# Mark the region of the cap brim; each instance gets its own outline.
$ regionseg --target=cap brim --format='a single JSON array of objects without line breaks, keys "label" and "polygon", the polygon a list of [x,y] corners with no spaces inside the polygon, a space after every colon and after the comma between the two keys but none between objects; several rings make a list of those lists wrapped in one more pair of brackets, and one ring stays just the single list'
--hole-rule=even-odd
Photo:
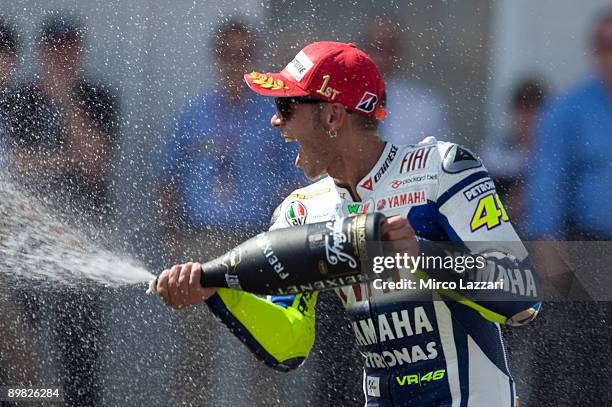
[{"label": "cap brim", "polygon": [[255,92],[264,96],[281,97],[286,97],[305,96],[310,94],[306,91],[297,86],[297,83],[279,73],[264,73],[253,72],[243,76],[249,88]]}]

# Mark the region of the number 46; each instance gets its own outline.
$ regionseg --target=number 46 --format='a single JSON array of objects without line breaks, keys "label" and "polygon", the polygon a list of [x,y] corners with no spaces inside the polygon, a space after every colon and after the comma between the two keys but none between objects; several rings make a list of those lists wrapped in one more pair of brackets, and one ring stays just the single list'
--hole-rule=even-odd
[{"label": "number 46", "polygon": [[498,194],[490,194],[483,197],[479,200],[470,224],[472,233],[485,225],[489,231],[490,230],[500,225],[502,221],[509,221],[509,218],[502,204]]}]

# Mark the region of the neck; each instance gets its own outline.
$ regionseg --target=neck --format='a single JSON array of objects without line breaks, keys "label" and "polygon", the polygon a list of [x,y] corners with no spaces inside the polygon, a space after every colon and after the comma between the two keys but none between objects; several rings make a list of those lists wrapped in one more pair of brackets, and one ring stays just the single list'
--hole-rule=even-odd
[{"label": "neck", "polygon": [[329,169],[328,173],[334,180],[337,185],[347,188],[357,200],[361,199],[357,192],[357,185],[372,169],[381,156],[385,146],[384,142],[380,139],[376,133],[366,135],[358,135],[346,138],[345,144],[339,149],[340,153],[335,161],[334,167]]},{"label": "neck", "polygon": [[76,87],[79,79],[78,76],[72,75],[53,74],[49,75],[45,75],[40,82],[41,86],[46,93],[52,94],[59,90],[63,91],[72,89]]}]

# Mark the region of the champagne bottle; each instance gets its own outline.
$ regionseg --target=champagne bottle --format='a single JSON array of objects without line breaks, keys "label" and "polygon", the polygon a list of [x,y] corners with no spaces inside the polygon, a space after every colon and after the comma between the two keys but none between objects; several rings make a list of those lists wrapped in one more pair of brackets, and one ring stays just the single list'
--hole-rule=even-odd
[{"label": "champagne bottle", "polygon": [[[384,218],[382,214],[374,213],[281,229],[264,232],[244,242],[217,259],[202,264],[201,285],[205,287],[225,287],[263,295],[275,295],[294,294],[299,292],[320,291],[370,280],[374,277],[371,266],[372,259],[380,241],[380,225]],[[150,291],[155,291],[156,281],[150,284]]]}]

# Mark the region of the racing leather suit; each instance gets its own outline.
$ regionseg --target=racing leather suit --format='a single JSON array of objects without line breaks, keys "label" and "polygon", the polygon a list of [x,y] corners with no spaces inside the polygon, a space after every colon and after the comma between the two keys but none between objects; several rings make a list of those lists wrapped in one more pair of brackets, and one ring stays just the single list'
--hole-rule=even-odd
[{"label": "racing leather suit", "polygon": [[[522,324],[534,318],[540,307],[538,300],[520,302],[517,309],[526,310],[528,318],[515,319],[517,304],[513,303],[507,312],[488,313],[481,307],[476,309],[465,303],[460,303],[436,294],[435,300],[412,297],[409,290],[378,290],[370,282],[340,288],[336,291],[349,315],[359,348],[365,358],[364,391],[369,406],[515,406],[515,387],[508,368],[499,323]],[[455,144],[437,141],[430,137],[415,145],[399,146],[388,143],[375,166],[358,184],[357,189],[361,201],[355,202],[348,190],[337,186],[329,176],[293,193],[276,209],[271,230],[307,223],[320,222],[363,213],[380,212],[387,216],[406,215],[419,240],[460,242],[471,251],[471,243],[479,242],[478,252],[494,251],[509,260],[512,269],[527,261],[527,253],[511,225],[485,168],[469,151]],[[216,315],[263,361],[279,370],[288,370],[299,366],[307,356],[314,341],[316,293],[263,298],[249,293],[227,289],[220,289],[206,302]],[[500,272],[514,289],[531,290],[535,281],[525,281],[511,270],[500,267]]]}]

